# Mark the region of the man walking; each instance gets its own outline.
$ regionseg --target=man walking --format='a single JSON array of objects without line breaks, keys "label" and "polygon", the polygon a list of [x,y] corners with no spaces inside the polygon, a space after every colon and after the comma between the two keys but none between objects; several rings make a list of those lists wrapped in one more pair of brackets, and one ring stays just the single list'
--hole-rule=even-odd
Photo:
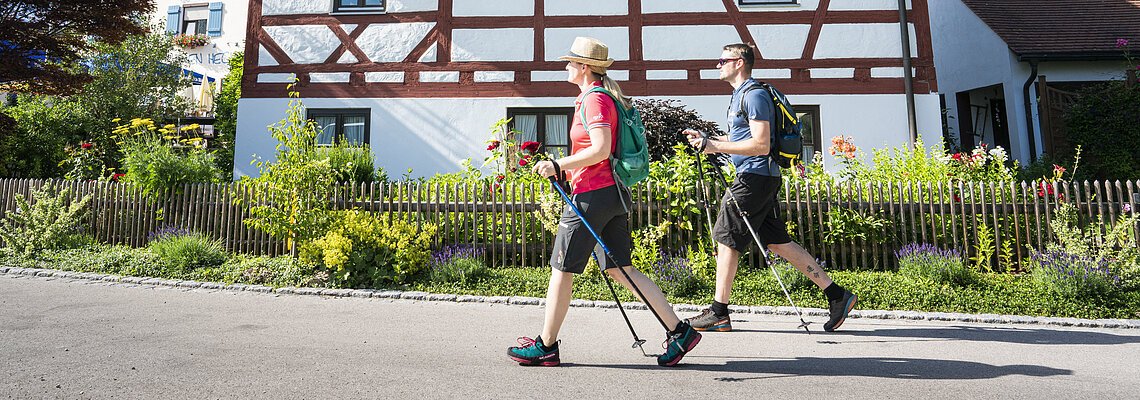
[{"label": "man walking", "polygon": [[771,128],[775,111],[771,95],[751,78],[755,59],[752,49],[744,44],[732,44],[724,46],[718,65],[720,79],[732,85],[734,89],[728,109],[728,136],[704,138],[698,131],[685,130],[690,144],[707,154],[718,153],[728,154],[736,169],[737,177],[722,200],[713,234],[717,244],[717,267],[714,300],[711,306],[697,315],[687,319],[693,328],[703,331],[731,331],[731,321],[728,308],[733,282],[737,273],[740,254],[751,245],[753,238],[735,205],[730,204],[733,194],[760,238],[761,244],[785,259],[822,289],[829,301],[830,319],[824,326],[825,331],[833,331],[841,325],[857,301],[857,296],[835,283],[809,253],[789,237],[784,220],[780,215],[777,194],[782,185],[779,168],[770,157],[772,137]]}]

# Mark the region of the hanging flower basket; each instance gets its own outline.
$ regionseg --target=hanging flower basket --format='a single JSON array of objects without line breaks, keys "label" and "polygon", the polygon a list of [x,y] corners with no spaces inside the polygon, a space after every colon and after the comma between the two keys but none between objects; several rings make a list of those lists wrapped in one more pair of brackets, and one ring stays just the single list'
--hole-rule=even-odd
[{"label": "hanging flower basket", "polygon": [[209,43],[209,38],[203,34],[178,34],[173,37],[174,44],[186,49],[192,49],[204,46]]}]

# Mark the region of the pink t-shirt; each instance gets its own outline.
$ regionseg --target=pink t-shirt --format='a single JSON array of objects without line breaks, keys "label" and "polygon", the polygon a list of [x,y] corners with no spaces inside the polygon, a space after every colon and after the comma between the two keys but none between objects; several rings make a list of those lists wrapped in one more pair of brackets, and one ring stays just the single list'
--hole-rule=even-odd
[{"label": "pink t-shirt", "polygon": [[[584,98],[580,95],[576,100],[575,105],[574,122],[570,130],[571,154],[575,154],[589,147],[591,143],[588,131],[593,128],[606,127],[611,129],[611,154],[616,148],[616,129],[619,125],[618,120],[618,114],[614,100],[604,93],[594,92]],[[599,163],[570,171],[573,190],[575,194],[604,188],[615,184],[609,160],[608,158]],[[603,85],[598,81],[594,81],[593,86],[598,87]],[[582,120],[583,110],[585,115],[585,126]]]}]

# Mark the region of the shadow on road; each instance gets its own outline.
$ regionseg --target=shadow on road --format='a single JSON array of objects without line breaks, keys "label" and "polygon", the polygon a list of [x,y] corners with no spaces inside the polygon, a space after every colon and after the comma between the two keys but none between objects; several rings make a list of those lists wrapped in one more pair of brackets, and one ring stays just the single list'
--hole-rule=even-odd
[{"label": "shadow on road", "polygon": [[[914,339],[909,341],[968,341],[1047,345],[1114,345],[1140,343],[1140,335],[1118,335],[1104,332],[1039,329],[962,326],[914,328],[890,328],[827,333],[819,336],[822,344],[866,343],[871,342],[896,342],[900,339]],[[794,333],[803,331],[779,330],[747,330],[752,333]],[[888,338],[884,340],[873,340],[876,338]],[[852,340],[856,338],[867,340]]]},{"label": "shadow on road", "polygon": [[[1012,365],[1000,366],[968,361],[903,358],[832,358],[798,357],[794,359],[764,359],[730,360],[723,364],[709,364],[689,363],[690,359],[686,358],[686,363],[677,367],[682,369],[743,374],[749,375],[717,377],[718,381],[733,382],[794,376],[843,376],[911,379],[954,380],[988,379],[1012,375],[1042,377],[1074,374],[1071,370],[1032,365]],[[660,369],[654,365],[579,365],[580,367],[635,369]]]}]

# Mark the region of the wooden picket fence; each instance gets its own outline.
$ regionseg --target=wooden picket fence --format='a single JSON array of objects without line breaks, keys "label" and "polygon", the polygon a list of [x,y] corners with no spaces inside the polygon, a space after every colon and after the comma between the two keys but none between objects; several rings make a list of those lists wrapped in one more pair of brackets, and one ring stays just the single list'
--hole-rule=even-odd
[{"label": "wooden picket fence", "polygon": [[[974,256],[980,230],[994,242],[993,264],[1000,269],[1016,268],[1035,249],[1041,249],[1051,238],[1049,223],[1061,202],[1076,206],[1082,221],[1114,222],[1119,216],[1140,206],[1140,181],[1121,182],[1065,182],[1046,188],[1028,182],[986,183],[920,183],[826,184],[788,183],[781,193],[781,213],[790,224],[792,236],[814,255],[827,263],[829,268],[890,269],[898,264],[893,253],[907,243],[928,243]],[[417,224],[439,226],[433,246],[465,245],[484,249],[490,266],[540,266],[546,264],[554,234],[542,226],[561,210],[548,185],[533,183],[508,184],[495,188],[483,183],[459,183],[389,182],[340,187],[330,204],[335,209],[352,209],[393,214]],[[249,227],[241,221],[250,217],[248,205],[257,201],[249,189],[237,184],[188,184],[162,197],[149,197],[131,185],[106,182],[53,181],[0,179],[0,218],[16,210],[16,195],[28,198],[33,190],[48,184],[70,191],[73,198],[92,195],[85,230],[101,242],[142,247],[153,233],[167,228],[198,231],[221,240],[230,251],[260,255],[290,254],[286,242]],[[701,198],[693,187],[672,193],[667,185],[649,182],[633,188],[634,207],[631,217],[632,229],[672,222],[660,248],[678,254],[708,238],[708,224],[702,214],[677,211],[675,205]],[[862,232],[866,239],[835,234],[837,212],[885,221],[886,227],[879,232]],[[722,192],[715,188],[708,193],[714,205],[688,204],[713,212]],[[1005,254],[1013,263],[1003,266],[998,262],[1003,245],[1012,251]],[[755,254],[749,254],[750,263],[761,263]],[[241,207],[233,200],[244,199]],[[541,212],[544,201],[549,211]]]}]

